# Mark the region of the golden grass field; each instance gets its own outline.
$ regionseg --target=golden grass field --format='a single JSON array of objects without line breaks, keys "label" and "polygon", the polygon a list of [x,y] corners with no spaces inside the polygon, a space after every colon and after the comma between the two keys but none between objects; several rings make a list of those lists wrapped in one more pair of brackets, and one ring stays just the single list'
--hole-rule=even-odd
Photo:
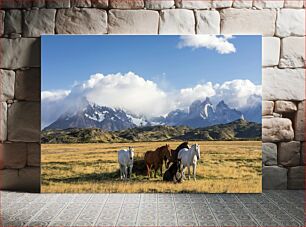
[{"label": "golden grass field", "polygon": [[[142,159],[145,152],[166,144],[166,142],[148,142],[126,143],[100,144],[42,144],[42,192],[73,192],[77,193],[84,192],[160,192],[181,192],[238,193],[260,193],[262,189],[261,158],[261,141],[199,141],[201,149],[201,158],[198,162],[197,171],[197,181],[191,180],[187,180],[181,183],[175,184],[171,182],[162,182],[162,176],[149,179],[144,175],[133,173],[131,181],[121,181],[119,178],[119,166],[117,160],[117,150],[131,146],[135,149],[135,160]],[[177,142],[167,142],[174,150],[182,141]]]}]

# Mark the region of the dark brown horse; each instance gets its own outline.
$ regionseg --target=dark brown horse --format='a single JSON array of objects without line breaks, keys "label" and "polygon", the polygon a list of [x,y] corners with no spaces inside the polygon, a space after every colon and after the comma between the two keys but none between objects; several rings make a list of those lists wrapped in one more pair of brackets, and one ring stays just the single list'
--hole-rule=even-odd
[{"label": "dark brown horse", "polygon": [[144,156],[144,159],[146,164],[147,170],[147,174],[150,179],[151,174],[150,173],[152,168],[155,171],[154,176],[156,179],[156,174],[158,169],[160,169],[161,176],[163,174],[162,172],[162,168],[163,162],[165,158],[169,160],[171,160],[171,152],[170,147],[167,143],[166,145],[158,148],[154,151],[147,151]]},{"label": "dark brown horse", "polygon": [[185,148],[189,149],[188,142],[184,142],[182,143],[174,150],[171,149],[171,159],[168,159],[168,162],[166,164],[166,168],[168,168],[170,163],[173,162],[173,163],[177,162],[177,160],[178,154],[181,149]]}]

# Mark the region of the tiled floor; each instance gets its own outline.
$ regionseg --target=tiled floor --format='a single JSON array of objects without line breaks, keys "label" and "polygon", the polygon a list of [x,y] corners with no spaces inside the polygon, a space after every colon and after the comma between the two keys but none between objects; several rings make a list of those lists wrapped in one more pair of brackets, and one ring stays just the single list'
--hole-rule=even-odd
[{"label": "tiled floor", "polygon": [[265,191],[264,193],[252,195],[250,194],[29,194],[23,193],[1,192],[1,205],[3,221],[5,226],[109,226],[211,226],[304,226],[304,191]]}]

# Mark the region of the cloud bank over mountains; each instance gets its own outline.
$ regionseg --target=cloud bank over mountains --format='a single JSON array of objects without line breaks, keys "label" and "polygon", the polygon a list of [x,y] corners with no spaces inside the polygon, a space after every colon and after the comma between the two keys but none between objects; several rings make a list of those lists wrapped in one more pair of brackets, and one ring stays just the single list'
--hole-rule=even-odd
[{"label": "cloud bank over mountains", "polygon": [[242,109],[251,108],[261,102],[261,85],[256,85],[248,80],[238,80],[228,81],[221,84],[214,84],[210,82],[202,83],[195,86],[177,90],[164,90],[155,82],[147,80],[133,72],[124,73],[126,74],[121,73],[104,75],[99,73],[91,76],[88,80],[77,84],[70,90],[46,91],[42,91],[42,128],[56,120],[62,114],[73,109],[78,105],[82,106],[82,99],[86,98],[90,102],[103,106],[115,108],[121,108],[132,113],[145,116],[149,118],[160,116],[164,116],[171,111],[178,109],[187,109],[194,100],[203,100],[208,97],[215,103],[224,100],[231,108]]}]

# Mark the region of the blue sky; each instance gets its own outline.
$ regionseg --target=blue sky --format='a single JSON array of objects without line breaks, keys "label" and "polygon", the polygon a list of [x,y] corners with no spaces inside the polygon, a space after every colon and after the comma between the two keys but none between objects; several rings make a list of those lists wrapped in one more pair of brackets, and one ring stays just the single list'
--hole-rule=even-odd
[{"label": "blue sky", "polygon": [[220,54],[215,49],[186,47],[178,48],[181,36],[115,36],[111,35],[95,36],[61,36],[42,36],[42,90],[68,90],[77,82],[87,81],[89,76],[98,73],[107,74],[120,72],[125,73],[131,71],[139,75],[145,79],[151,80],[159,84],[166,83],[177,89],[193,86],[197,84],[207,82],[220,83],[236,79],[248,79],[257,85],[261,85],[261,36],[236,36],[228,41],[234,45],[236,49],[236,53],[224,54]]}]

